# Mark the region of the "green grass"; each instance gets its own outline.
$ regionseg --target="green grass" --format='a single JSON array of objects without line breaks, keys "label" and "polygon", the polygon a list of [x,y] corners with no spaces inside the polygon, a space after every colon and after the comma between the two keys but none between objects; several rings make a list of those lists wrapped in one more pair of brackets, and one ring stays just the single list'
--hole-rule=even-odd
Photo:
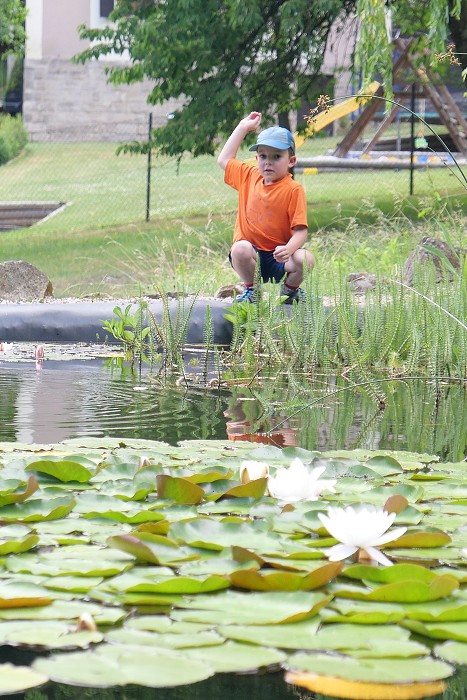
[{"label": "green grass", "polygon": [[[31,143],[18,158],[0,168],[1,201],[66,201],[66,207],[60,213],[32,228],[1,233],[0,261],[23,258],[40,268],[52,280],[55,296],[107,294],[116,296],[177,289],[212,294],[219,286],[238,281],[227,261],[235,215],[236,193],[223,183],[222,173],[213,158],[183,159],[180,164],[163,158],[152,158],[150,221],[146,222],[147,159],[143,156],[116,155],[116,145],[107,143]],[[334,273],[361,270],[388,274],[394,265],[400,265],[422,235],[445,235],[444,227],[452,227],[451,235],[462,240],[465,228],[461,213],[467,208],[467,192],[448,169],[415,172],[415,196],[408,197],[408,171],[351,171],[297,176],[306,189],[309,206],[310,234],[309,247],[315,252],[320,269]],[[335,143],[335,139],[319,138],[305,143],[304,155],[323,153]],[[443,215],[419,217],[419,211],[433,208]]]}]

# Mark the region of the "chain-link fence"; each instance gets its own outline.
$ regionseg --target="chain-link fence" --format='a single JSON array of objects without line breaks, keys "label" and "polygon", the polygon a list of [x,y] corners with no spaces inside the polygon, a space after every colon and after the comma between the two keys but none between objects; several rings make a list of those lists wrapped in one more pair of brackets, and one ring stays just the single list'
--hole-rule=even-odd
[{"label": "chain-link fence", "polygon": [[[118,143],[91,142],[48,142],[30,142],[22,154],[0,168],[0,208],[16,203],[18,210],[30,203],[51,203],[50,210],[57,208],[57,214],[49,217],[44,225],[54,230],[77,230],[101,228],[139,222],[214,215],[235,211],[237,194],[223,183],[223,174],[213,157],[172,159],[159,156],[117,154]],[[412,160],[414,168],[410,169],[411,126],[406,120],[394,124],[376,150],[364,155],[350,151],[346,166],[313,164],[316,160],[333,153],[351,122],[342,120],[336,135],[327,135],[322,132],[304,142],[297,151],[298,161],[294,176],[304,185],[310,207],[311,225],[315,214],[322,206],[338,209],[347,204],[364,206],[392,196],[402,200],[410,194],[431,197],[435,192],[442,196],[465,194],[465,159],[452,159],[450,152],[441,152],[441,145],[429,130],[417,124],[415,136],[421,148],[415,149]],[[359,148],[370,141],[378,126],[376,122],[369,125],[355,146]],[[252,155],[245,149],[239,156],[245,160]]]}]

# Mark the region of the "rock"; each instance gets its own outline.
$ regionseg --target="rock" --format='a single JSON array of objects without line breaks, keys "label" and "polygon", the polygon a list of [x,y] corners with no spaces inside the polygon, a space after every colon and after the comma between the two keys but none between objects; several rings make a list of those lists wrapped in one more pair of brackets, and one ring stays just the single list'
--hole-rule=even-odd
[{"label": "rock", "polygon": [[19,260],[13,260],[0,263],[0,299],[11,301],[28,301],[39,300],[53,296],[53,290],[51,281],[37,268],[33,265],[25,261]]},{"label": "rock", "polygon": [[417,267],[429,264],[434,266],[436,275],[436,283],[445,280],[452,281],[455,269],[460,271],[461,261],[467,251],[451,247],[449,244],[442,240],[425,236],[410,254],[405,262],[403,270],[403,280],[405,284],[412,286],[414,281],[414,271]]},{"label": "rock", "polygon": [[232,284],[230,285],[226,285],[219,288],[216,292],[214,296],[221,299],[230,298],[234,298],[237,294],[241,294],[244,290],[243,285],[239,284]]},{"label": "rock", "polygon": [[375,289],[377,281],[377,276],[374,274],[363,272],[358,273],[349,273],[347,280],[355,293],[362,293],[370,289]]}]

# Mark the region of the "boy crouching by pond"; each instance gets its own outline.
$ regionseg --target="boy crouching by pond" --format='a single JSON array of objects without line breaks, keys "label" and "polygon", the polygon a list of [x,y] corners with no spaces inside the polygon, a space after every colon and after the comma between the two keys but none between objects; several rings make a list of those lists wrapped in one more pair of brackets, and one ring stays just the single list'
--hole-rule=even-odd
[{"label": "boy crouching by pond", "polygon": [[255,281],[256,261],[258,255],[262,282],[282,281],[281,294],[287,297],[286,304],[304,300],[304,294],[300,287],[306,270],[314,266],[314,256],[302,247],[307,240],[308,234],[306,196],[303,187],[293,179],[289,171],[296,163],[295,144],[291,131],[275,125],[260,132],[256,144],[250,147],[249,151],[256,151],[257,167],[236,160],[238,150],[247,134],[257,129],[261,122],[261,112],[252,112],[241,120],[224,145],[218,157],[218,163],[225,172],[224,181],[238,191],[238,212],[234,230],[233,243],[229,257],[233,268],[244,284],[244,292],[237,296],[237,301],[255,302]]}]

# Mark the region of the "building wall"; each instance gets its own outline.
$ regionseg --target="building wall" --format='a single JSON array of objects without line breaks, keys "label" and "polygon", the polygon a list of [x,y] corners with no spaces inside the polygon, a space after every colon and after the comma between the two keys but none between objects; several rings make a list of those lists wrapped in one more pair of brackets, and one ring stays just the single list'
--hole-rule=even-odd
[{"label": "building wall", "polygon": [[[89,43],[79,39],[78,26],[82,24],[94,27],[106,22],[99,17],[97,0],[27,0],[28,14],[26,27],[27,39],[24,74],[23,119],[32,141],[123,141],[147,138],[148,116],[152,111],[154,127],[165,124],[168,115],[176,106],[176,101],[153,107],[146,102],[152,87],[149,82],[129,86],[125,85],[115,86],[108,84],[104,70],[109,61],[91,61],[83,65],[71,63],[71,58],[85,48]],[[115,57],[113,64],[122,57]]]}]

